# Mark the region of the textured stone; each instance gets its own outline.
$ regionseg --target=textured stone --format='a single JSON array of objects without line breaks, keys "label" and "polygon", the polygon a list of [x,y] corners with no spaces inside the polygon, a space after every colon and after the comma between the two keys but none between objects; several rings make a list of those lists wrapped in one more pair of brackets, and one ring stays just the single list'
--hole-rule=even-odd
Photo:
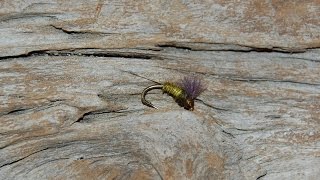
[{"label": "textured stone", "polygon": [[[318,179],[320,163],[320,4],[317,0],[305,1],[203,1],[199,3],[195,1],[74,1],[11,1],[5,0],[0,3],[0,179]],[[195,103],[195,112],[187,111],[177,105],[172,98],[155,90],[146,97],[161,109],[152,109],[141,104],[140,93],[146,86],[167,80],[175,81],[189,73],[194,73],[202,77],[208,88]]]}]

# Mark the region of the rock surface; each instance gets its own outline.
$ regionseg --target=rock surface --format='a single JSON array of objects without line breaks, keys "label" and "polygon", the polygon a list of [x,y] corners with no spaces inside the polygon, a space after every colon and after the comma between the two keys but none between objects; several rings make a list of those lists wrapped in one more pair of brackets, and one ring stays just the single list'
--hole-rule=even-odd
[{"label": "rock surface", "polygon": [[[157,1],[125,1],[81,0],[61,1],[55,0],[29,1],[2,0],[0,6],[0,179],[318,179],[320,172],[320,6],[319,0],[301,1],[263,1],[259,0],[239,1]],[[194,73],[202,77],[207,85],[207,89],[196,102],[194,112],[187,111],[177,105],[172,98],[157,91],[152,91],[147,98],[161,109],[152,109],[141,104],[140,93],[146,86],[167,80],[175,81],[188,73]]]}]

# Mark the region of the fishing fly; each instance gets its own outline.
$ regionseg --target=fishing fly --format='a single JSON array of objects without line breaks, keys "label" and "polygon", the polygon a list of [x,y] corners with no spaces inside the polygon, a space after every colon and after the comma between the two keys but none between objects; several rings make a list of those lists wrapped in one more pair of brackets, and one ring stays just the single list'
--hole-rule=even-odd
[{"label": "fishing fly", "polygon": [[206,90],[205,86],[202,82],[200,78],[194,75],[190,75],[185,77],[176,83],[171,82],[167,81],[162,84],[152,85],[147,87],[142,91],[141,96],[141,100],[144,105],[154,108],[159,109],[150,102],[145,99],[146,94],[151,90],[156,89],[162,89],[163,93],[165,93],[174,98],[174,99],[180,106],[185,108],[185,109],[193,111],[194,109],[194,101],[202,92]]}]

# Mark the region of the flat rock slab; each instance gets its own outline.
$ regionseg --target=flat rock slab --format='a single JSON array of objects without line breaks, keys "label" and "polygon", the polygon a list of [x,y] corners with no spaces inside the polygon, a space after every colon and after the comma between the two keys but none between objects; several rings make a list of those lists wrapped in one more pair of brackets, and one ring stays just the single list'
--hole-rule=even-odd
[{"label": "flat rock slab", "polygon": [[[194,1],[141,2],[121,1],[9,1],[5,0],[0,3],[0,118],[0,179],[318,179],[320,170],[320,3],[316,0],[305,2],[251,1],[214,1],[198,3]],[[160,109],[153,109],[141,104],[140,93],[144,88],[157,82],[176,81],[188,74],[196,74],[202,78],[208,89],[195,101],[195,111],[188,111],[177,105],[172,98],[155,89],[146,97]]]}]

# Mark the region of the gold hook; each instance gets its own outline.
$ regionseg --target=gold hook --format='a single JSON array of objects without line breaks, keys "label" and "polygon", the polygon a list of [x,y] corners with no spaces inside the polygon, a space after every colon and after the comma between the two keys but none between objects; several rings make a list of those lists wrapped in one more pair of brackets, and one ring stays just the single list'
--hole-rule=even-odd
[{"label": "gold hook", "polygon": [[157,109],[159,109],[155,106],[150,102],[145,99],[145,97],[148,91],[155,89],[162,89],[163,87],[163,85],[152,85],[147,87],[142,91],[141,96],[141,101],[144,105]]}]

